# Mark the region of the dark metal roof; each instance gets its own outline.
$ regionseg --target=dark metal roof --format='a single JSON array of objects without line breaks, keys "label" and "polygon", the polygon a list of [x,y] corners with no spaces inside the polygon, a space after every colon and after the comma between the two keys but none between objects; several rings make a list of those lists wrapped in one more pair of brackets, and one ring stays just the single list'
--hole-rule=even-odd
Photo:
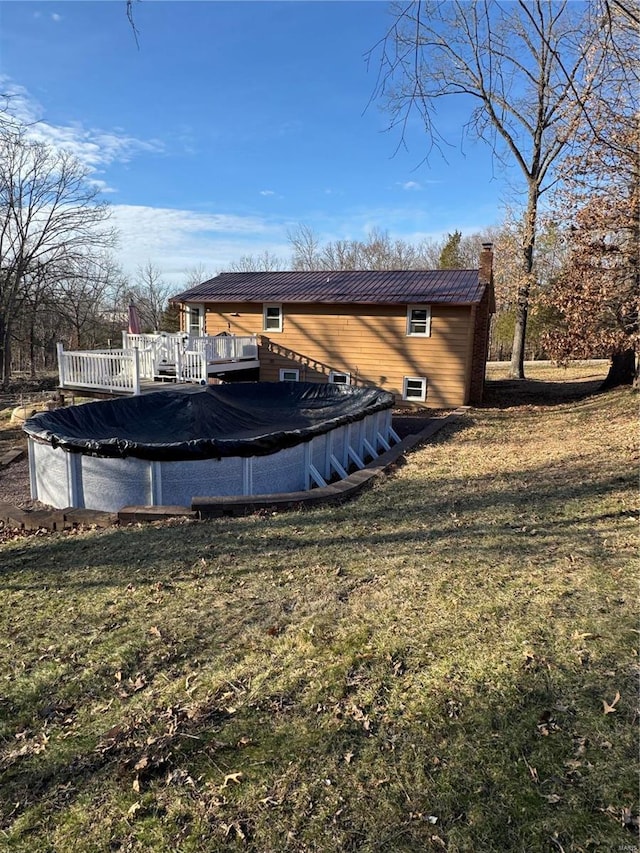
[{"label": "dark metal roof", "polygon": [[480,282],[478,269],[467,270],[343,271],[290,271],[223,273],[173,297],[172,301],[181,303],[206,302],[235,302],[320,303],[324,304],[347,303],[380,304],[441,303],[460,305],[479,303],[486,285]]}]

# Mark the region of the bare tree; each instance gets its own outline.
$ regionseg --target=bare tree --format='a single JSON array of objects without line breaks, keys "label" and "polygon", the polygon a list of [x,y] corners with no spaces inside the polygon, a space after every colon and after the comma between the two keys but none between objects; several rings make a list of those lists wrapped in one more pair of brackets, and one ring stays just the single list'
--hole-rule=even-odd
[{"label": "bare tree", "polygon": [[515,164],[523,178],[526,197],[521,253],[523,274],[517,297],[511,374],[517,378],[524,378],[524,348],[530,294],[534,281],[534,256],[540,198],[554,180],[555,172],[574,138],[584,116],[583,108],[600,82],[604,64],[603,53],[598,47],[598,25],[590,16],[591,7],[552,0],[521,1],[504,4],[491,0],[438,2],[414,2],[395,7],[394,24],[371,53],[371,59],[379,55],[380,73],[376,94],[384,99],[391,114],[391,127],[400,128],[403,143],[410,116],[416,109],[425,125],[429,145],[426,157],[435,148],[441,150],[446,141],[438,130],[436,107],[441,98],[456,97],[468,103],[470,110],[464,133],[490,143],[494,156],[504,163]]},{"label": "bare tree", "polygon": [[285,269],[285,265],[281,259],[267,250],[264,250],[261,254],[255,255],[251,254],[241,256],[239,260],[234,262],[229,265],[228,271],[233,272],[265,272],[281,270]]},{"label": "bare tree", "polygon": [[106,312],[110,293],[121,278],[122,273],[111,255],[105,254],[98,256],[89,255],[77,258],[63,267],[55,277],[51,291],[51,308],[58,316],[72,348],[82,349],[95,347],[108,336],[108,316]]},{"label": "bare tree", "polygon": [[185,278],[183,289],[189,289],[198,285],[214,277],[215,273],[206,270],[204,264],[200,263],[188,269],[184,272]]},{"label": "bare tree", "polygon": [[23,131],[6,130],[0,133],[0,376],[3,385],[9,380],[11,367],[10,354],[11,330],[19,309],[26,299],[30,281],[41,279],[48,269],[69,263],[91,251],[109,246],[115,237],[113,231],[105,226],[109,211],[105,204],[98,202],[99,189],[90,180],[89,170],[67,151],[55,150],[45,144],[29,140]]},{"label": "bare tree", "polygon": [[155,267],[150,260],[145,265],[137,268],[135,284],[124,294],[128,302],[136,305],[143,327],[149,331],[160,330],[170,296],[175,291],[175,287],[166,283],[163,279],[160,271]]},{"label": "bare tree", "polygon": [[421,269],[435,268],[441,248],[437,243],[425,240],[417,244],[398,239],[393,240],[386,231],[373,229],[364,240],[345,239],[332,241],[322,244],[318,236],[308,226],[302,225],[288,235],[293,250],[292,267],[297,270],[368,270]]},{"label": "bare tree", "polygon": [[312,270],[321,269],[319,256],[320,242],[318,237],[308,225],[300,224],[294,229],[289,231],[287,236],[293,252],[292,263],[293,268],[297,270]]}]

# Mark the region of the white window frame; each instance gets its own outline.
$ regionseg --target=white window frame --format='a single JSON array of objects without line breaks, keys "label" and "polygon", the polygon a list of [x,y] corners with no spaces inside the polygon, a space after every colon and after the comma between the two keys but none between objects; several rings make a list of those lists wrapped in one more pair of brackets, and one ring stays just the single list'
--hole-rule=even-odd
[{"label": "white window frame", "polygon": [[[335,371],[331,370],[329,374],[328,381],[329,383],[341,385],[351,385],[351,377],[349,372],[343,371]],[[338,381],[336,377],[345,377],[344,381]]]},{"label": "white window frame", "polygon": [[[185,330],[190,337],[194,336],[199,337],[204,335],[205,311],[205,306],[202,304],[187,305],[186,328]],[[196,311],[198,312],[197,328],[197,332],[193,332],[193,316]]]},{"label": "white window frame", "polygon": [[[282,304],[278,303],[263,303],[263,331],[268,332],[283,332],[283,317]],[[277,327],[270,327],[267,325],[269,310],[271,309],[277,309],[278,313],[278,317],[277,319],[278,323]]]},{"label": "white window frame", "polygon": [[[422,304],[407,305],[406,335],[414,337],[431,337],[431,310],[430,305]],[[413,315],[413,311],[422,311],[426,312],[425,320],[414,320]],[[414,324],[421,324],[424,322],[425,331],[414,331]]]},{"label": "white window frame", "polygon": [[[299,380],[300,373],[299,369],[291,368],[281,368],[279,371],[279,381],[298,382]],[[286,374],[294,374],[296,378],[286,378]]]},{"label": "white window frame", "polygon": [[[403,379],[403,392],[402,399],[409,402],[426,402],[428,382],[426,377],[405,376]],[[408,395],[409,387],[409,383],[420,383],[421,388],[420,395],[418,396],[414,394]]]}]

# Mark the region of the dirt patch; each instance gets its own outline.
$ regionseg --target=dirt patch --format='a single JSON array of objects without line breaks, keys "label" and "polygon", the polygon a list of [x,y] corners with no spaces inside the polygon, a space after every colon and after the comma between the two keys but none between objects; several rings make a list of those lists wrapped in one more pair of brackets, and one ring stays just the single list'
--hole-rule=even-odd
[{"label": "dirt patch", "polygon": [[394,429],[400,438],[402,439],[409,435],[421,432],[430,422],[436,415],[432,412],[427,413],[421,412],[409,413],[394,414],[392,422]]}]

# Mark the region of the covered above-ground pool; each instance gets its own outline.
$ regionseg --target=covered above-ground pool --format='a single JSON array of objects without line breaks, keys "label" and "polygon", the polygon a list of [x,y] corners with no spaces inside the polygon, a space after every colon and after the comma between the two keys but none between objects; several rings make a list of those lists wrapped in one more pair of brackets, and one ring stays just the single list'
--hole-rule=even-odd
[{"label": "covered above-ground pool", "polygon": [[279,383],[243,383],[209,386],[192,393],[170,390],[134,397],[89,403],[37,414],[23,425],[28,437],[32,497],[55,507],[78,507],[114,511],[128,505],[190,505],[193,497],[270,494],[306,490],[346,476],[349,471],[362,467],[399,440],[391,426],[392,395],[377,389],[328,384],[283,382]]}]

